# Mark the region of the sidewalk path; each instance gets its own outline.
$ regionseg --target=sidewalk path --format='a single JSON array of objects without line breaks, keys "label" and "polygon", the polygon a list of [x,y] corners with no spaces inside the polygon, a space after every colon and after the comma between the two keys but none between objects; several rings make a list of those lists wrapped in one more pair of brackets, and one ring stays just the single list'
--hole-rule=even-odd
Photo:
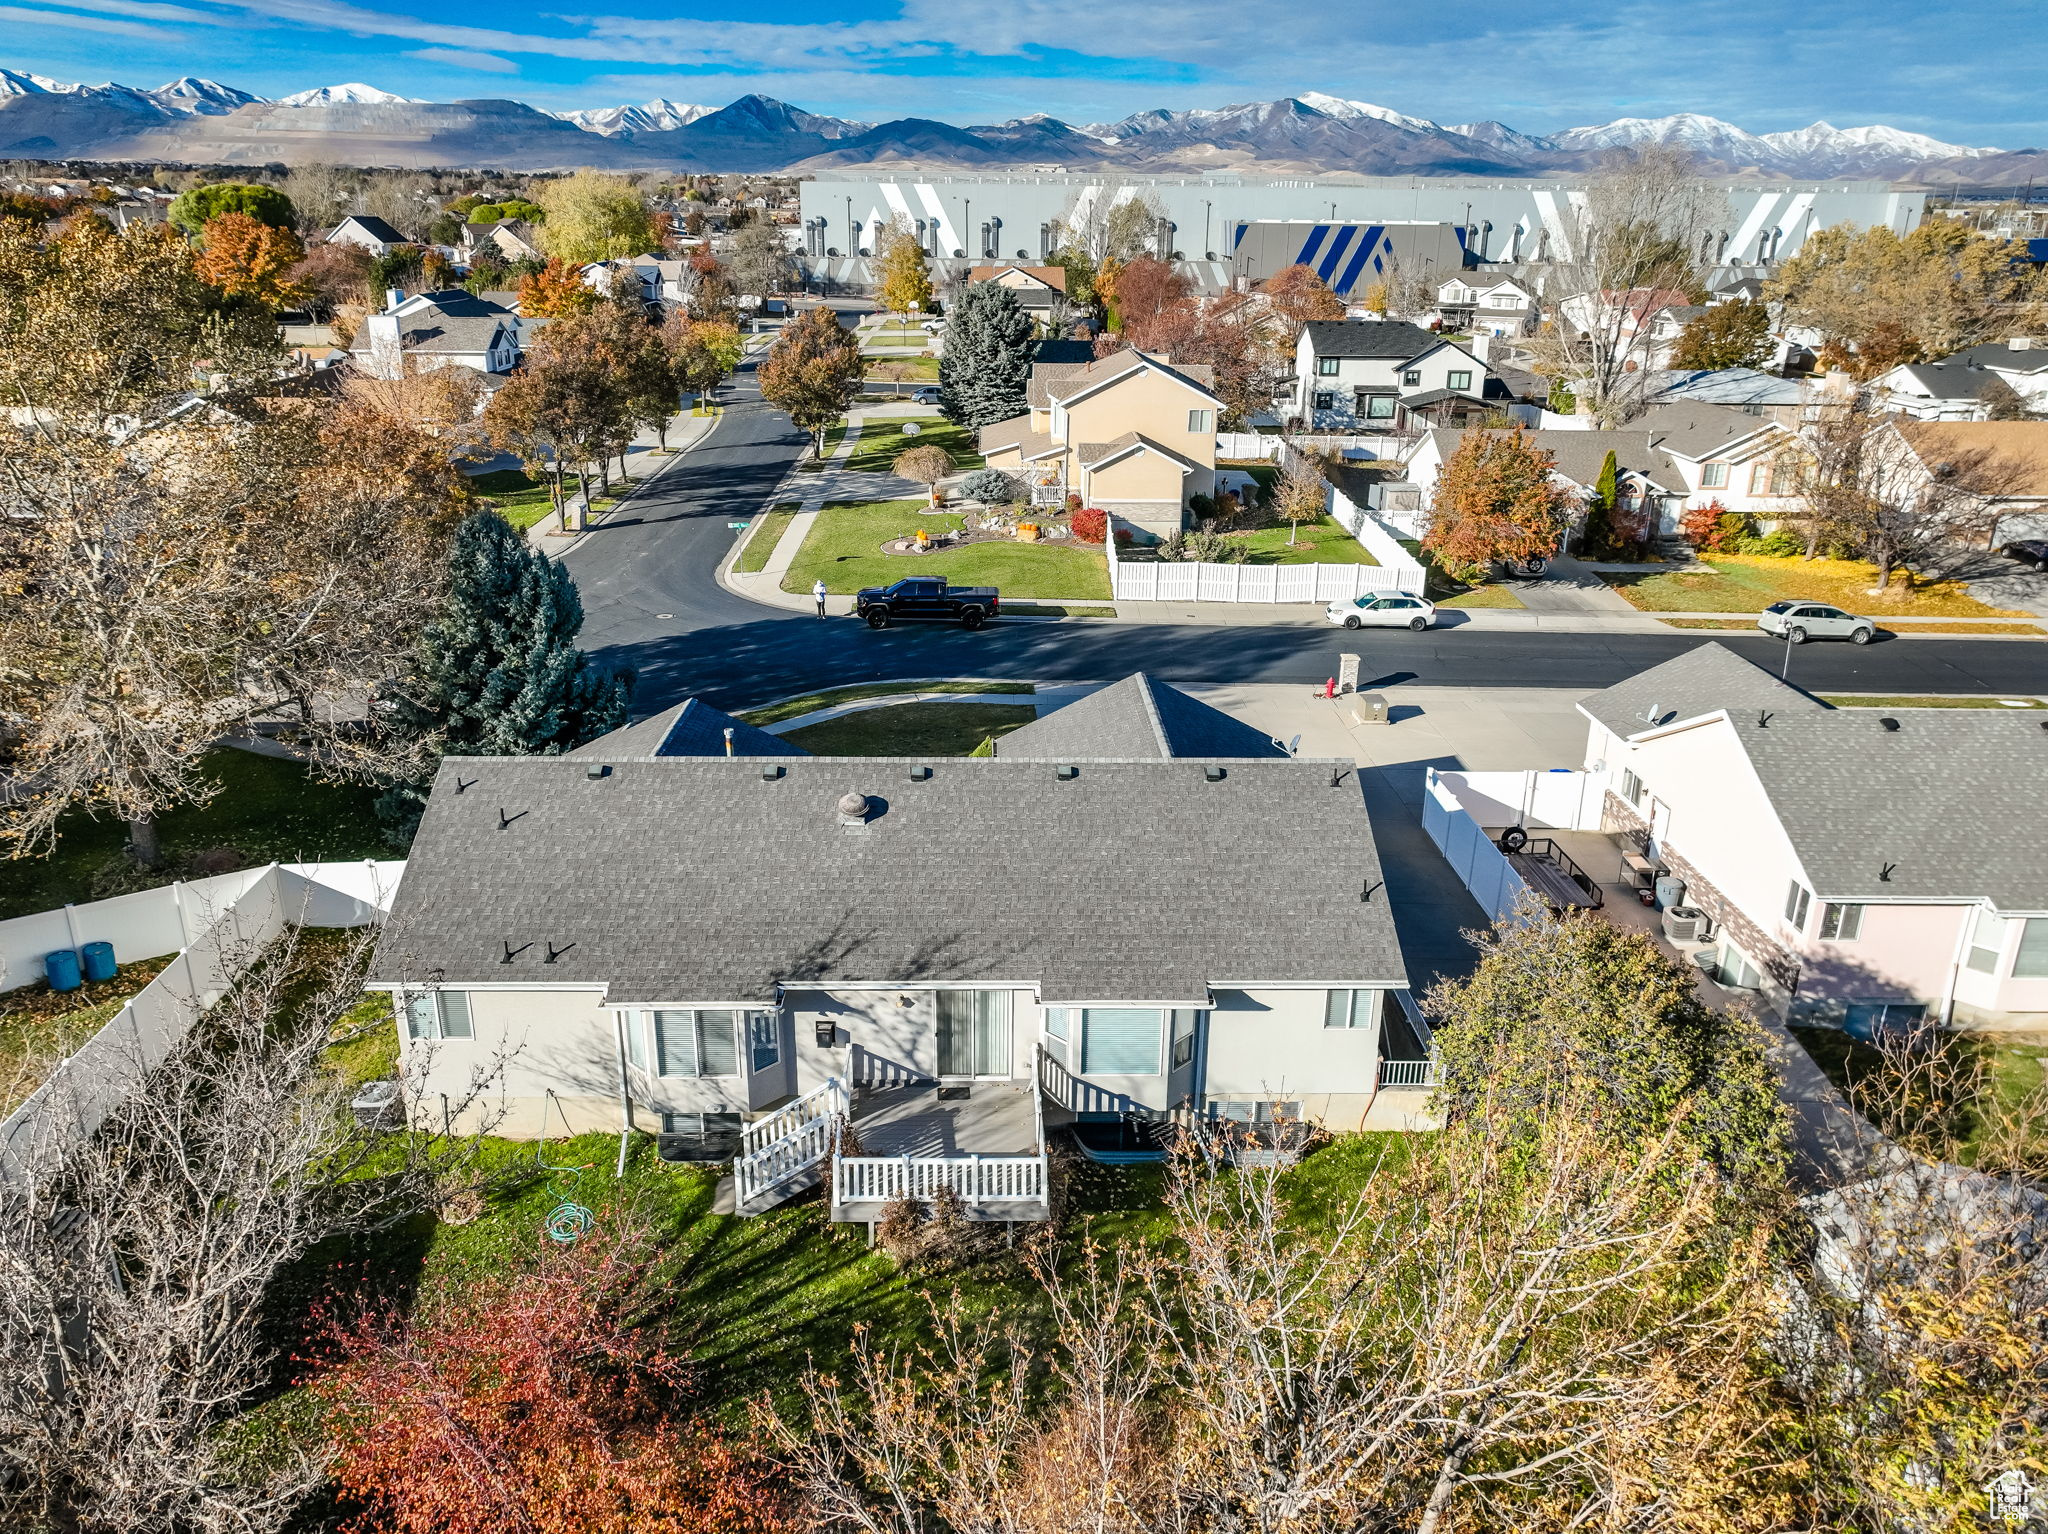
[{"label": "sidewalk path", "polygon": [[[670,467],[708,435],[722,417],[718,414],[699,416],[686,410],[671,418],[666,430],[667,452],[662,451],[658,432],[643,429],[628,448],[624,473],[629,493],[609,508],[591,513],[587,519],[588,526],[598,526],[624,505],[632,492]],[[557,559],[585,535],[581,532],[563,532],[559,515],[552,512],[525,532],[528,545]]]}]

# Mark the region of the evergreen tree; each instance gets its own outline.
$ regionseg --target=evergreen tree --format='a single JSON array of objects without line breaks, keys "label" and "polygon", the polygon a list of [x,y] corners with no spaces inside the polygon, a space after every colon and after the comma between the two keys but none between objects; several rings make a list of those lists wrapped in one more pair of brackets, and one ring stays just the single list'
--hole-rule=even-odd
[{"label": "evergreen tree", "polygon": [[1586,555],[1598,557],[1613,552],[1616,531],[1613,516],[1618,495],[1618,463],[1615,453],[1610,450],[1606,455],[1590,501],[1587,506],[1581,540],[1581,549]]},{"label": "evergreen tree", "polygon": [[941,413],[956,424],[974,428],[1012,418],[1027,412],[1026,389],[1035,348],[1032,323],[1013,292],[991,281],[970,286],[950,308],[940,369],[939,393]]},{"label": "evergreen tree", "polygon": [[[396,731],[425,744],[436,764],[441,755],[552,755],[567,751],[624,724],[634,676],[601,667],[574,644],[585,617],[574,582],[567,570],[533,549],[494,511],[471,514],[457,530],[440,614],[426,629],[411,678],[394,693],[391,723]],[[432,778],[431,768],[420,779],[396,785],[380,799],[379,812],[395,833],[411,834]]]}]

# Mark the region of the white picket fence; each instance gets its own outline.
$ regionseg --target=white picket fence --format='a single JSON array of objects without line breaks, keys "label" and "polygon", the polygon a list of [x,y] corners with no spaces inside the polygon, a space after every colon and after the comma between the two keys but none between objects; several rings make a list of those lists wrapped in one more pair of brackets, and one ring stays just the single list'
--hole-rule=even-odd
[{"label": "white picket fence", "polygon": [[39,972],[43,954],[89,941],[110,941],[120,963],[177,950],[177,959],[133,997],[0,1124],[0,1185],[27,1183],[58,1163],[71,1148],[90,1136],[153,1069],[162,1064],[203,1012],[221,998],[265,944],[290,923],[319,927],[353,927],[383,919],[406,865],[376,862],[276,865],[0,922],[0,948],[18,985],[41,976],[19,974],[21,956],[32,953]]},{"label": "white picket fence", "polygon": [[1107,545],[1107,558],[1114,600],[1258,603],[1326,603],[1378,592],[1422,593],[1424,570],[1390,537],[1381,532],[1378,537],[1385,550],[1365,544],[1382,561],[1379,565],[1345,564],[1248,565],[1181,561],[1139,561],[1120,557],[1113,535]]},{"label": "white picket fence", "polygon": [[1452,794],[1461,808],[1482,827],[1495,828],[1517,825],[1540,829],[1600,830],[1607,773],[1565,769],[1481,772],[1441,771],[1436,780]]},{"label": "white picket fence", "polygon": [[1456,795],[1435,769],[1428,769],[1423,804],[1423,827],[1481,908],[1496,922],[1512,918],[1521,899],[1531,893],[1528,886],[1469,813],[1462,808]]}]

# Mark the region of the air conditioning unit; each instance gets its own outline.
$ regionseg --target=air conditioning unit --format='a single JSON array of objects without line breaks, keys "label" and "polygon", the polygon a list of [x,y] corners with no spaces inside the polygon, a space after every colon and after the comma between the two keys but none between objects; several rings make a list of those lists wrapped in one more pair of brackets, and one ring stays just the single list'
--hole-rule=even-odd
[{"label": "air conditioning unit", "polygon": [[1711,928],[1711,919],[1702,911],[1694,907],[1675,906],[1665,910],[1662,916],[1662,927],[1666,939],[1673,943],[1696,943],[1705,941]]}]

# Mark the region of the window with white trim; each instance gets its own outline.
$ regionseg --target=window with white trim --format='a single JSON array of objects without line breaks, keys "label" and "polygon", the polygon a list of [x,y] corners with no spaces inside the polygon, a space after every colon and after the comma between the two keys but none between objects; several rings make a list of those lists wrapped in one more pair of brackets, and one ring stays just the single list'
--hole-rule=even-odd
[{"label": "window with white trim", "polygon": [[1191,1009],[1176,1009],[1173,1013],[1171,1055],[1171,1067],[1177,1070],[1190,1064],[1193,1059],[1198,1012]]},{"label": "window with white trim", "polygon": [[756,1011],[746,1014],[746,1022],[751,1070],[759,1072],[772,1068],[779,1063],[779,1020],[775,1012]]},{"label": "window with white trim", "polygon": [[1790,883],[1785,905],[1785,921],[1796,932],[1803,932],[1810,909],[1812,898],[1811,891],[1796,880]]},{"label": "window with white trim", "polygon": [[2015,955],[2015,960],[2011,973],[2014,978],[2048,978],[2048,918],[2033,917],[2025,920]]},{"label": "window with white trim", "polygon": [[732,1009],[664,1009],[651,1012],[658,1075],[670,1078],[694,1078],[739,1075],[738,1018]]},{"label": "window with white trim", "polygon": [[1193,409],[1188,412],[1188,432],[1198,434],[1210,432],[1213,428],[1213,413],[1205,409]]},{"label": "window with white trim", "polygon": [[1701,470],[1701,484],[1703,488],[1723,488],[1727,486],[1729,477],[1729,464],[1724,461],[1708,461],[1703,464]]},{"label": "window with white trim", "polygon": [[406,998],[405,1009],[408,1036],[414,1040],[469,1039],[474,1037],[468,993],[460,991],[437,990],[413,993]]},{"label": "window with white trim", "polygon": [[1975,972],[1991,975],[1997,974],[2007,936],[2007,924],[2004,919],[1979,906],[1976,913],[1973,929],[1965,959],[1965,967]]},{"label": "window with white trim", "polygon": [[628,1012],[621,1015],[621,1023],[628,1063],[635,1068],[646,1070],[648,1063],[647,1038],[644,1017],[636,1012]]},{"label": "window with white trim", "polygon": [[1161,1074],[1162,1012],[1155,1008],[1082,1008],[1081,1073],[1120,1076],[1145,1076]]},{"label": "window with white trim", "polygon": [[1859,939],[1863,905],[1855,903],[1826,902],[1823,906],[1820,936],[1825,940],[1846,942]]},{"label": "window with white trim", "polygon": [[1340,989],[1327,992],[1324,1027],[1328,1029],[1362,1029],[1374,1026],[1384,993],[1376,989]]},{"label": "window with white trim", "polygon": [[1644,790],[1643,780],[1632,770],[1624,769],[1621,779],[1621,796],[1631,804],[1640,807]]}]

